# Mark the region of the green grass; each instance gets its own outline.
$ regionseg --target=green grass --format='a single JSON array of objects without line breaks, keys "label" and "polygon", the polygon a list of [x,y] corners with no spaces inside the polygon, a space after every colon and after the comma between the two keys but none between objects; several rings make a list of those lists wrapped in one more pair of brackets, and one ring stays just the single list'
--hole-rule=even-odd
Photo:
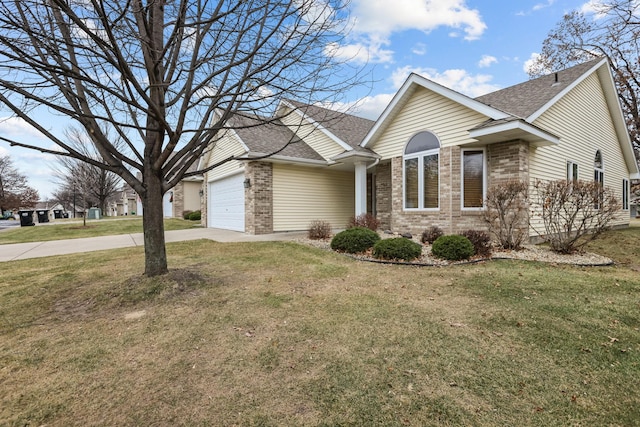
[{"label": "green grass", "polygon": [[168,276],[153,279],[142,277],[143,251],[136,248],[4,263],[0,286],[0,425],[82,425],[411,426],[581,425],[638,426],[640,413],[637,380],[640,376],[640,282],[633,257],[640,228],[612,232],[596,244],[600,252],[618,261],[617,267],[584,268],[528,262],[500,261],[441,268],[422,268],[364,263],[333,253],[291,243],[219,243],[208,241],[185,242],[167,245],[172,270]]},{"label": "green grass", "polygon": [[[142,217],[131,219],[115,219],[87,220],[85,225],[81,221],[61,221],[55,224],[37,224],[31,227],[18,227],[0,232],[0,244],[6,244],[45,241],[123,234],[142,233]],[[164,226],[166,231],[188,229],[201,226],[199,222],[190,221],[172,218],[164,220]]]}]

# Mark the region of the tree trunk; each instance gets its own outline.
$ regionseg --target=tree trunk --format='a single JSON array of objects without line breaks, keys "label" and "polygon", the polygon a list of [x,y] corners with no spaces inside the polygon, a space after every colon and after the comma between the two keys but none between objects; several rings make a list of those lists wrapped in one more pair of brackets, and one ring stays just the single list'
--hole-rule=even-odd
[{"label": "tree trunk", "polygon": [[143,213],[143,222],[145,257],[145,275],[150,276],[156,276],[168,273],[163,219],[161,179],[157,174],[152,171],[145,171],[145,175],[144,179],[146,190],[142,197]]}]

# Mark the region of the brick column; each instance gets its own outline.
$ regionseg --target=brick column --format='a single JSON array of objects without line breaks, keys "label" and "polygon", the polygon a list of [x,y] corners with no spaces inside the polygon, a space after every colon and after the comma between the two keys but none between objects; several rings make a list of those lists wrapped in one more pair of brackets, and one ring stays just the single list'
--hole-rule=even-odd
[{"label": "brick column", "polygon": [[273,232],[273,171],[271,163],[263,162],[251,162],[247,164],[245,171],[245,179],[249,179],[251,183],[251,187],[245,189],[245,229],[248,234],[267,234]]}]

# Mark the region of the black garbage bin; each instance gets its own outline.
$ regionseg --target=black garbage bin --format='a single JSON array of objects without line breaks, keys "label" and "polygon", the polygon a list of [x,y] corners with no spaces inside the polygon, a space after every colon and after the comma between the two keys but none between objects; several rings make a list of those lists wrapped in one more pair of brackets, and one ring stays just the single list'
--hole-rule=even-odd
[{"label": "black garbage bin", "polygon": [[31,210],[26,210],[24,211],[19,211],[20,223],[21,226],[33,226],[35,225],[33,221],[33,211]]},{"label": "black garbage bin", "polygon": [[49,222],[48,210],[37,210],[37,215],[39,224],[40,223],[44,223]]},{"label": "black garbage bin", "polygon": [[57,219],[61,219],[63,214],[62,210],[56,209],[53,210],[54,214],[54,218]]}]

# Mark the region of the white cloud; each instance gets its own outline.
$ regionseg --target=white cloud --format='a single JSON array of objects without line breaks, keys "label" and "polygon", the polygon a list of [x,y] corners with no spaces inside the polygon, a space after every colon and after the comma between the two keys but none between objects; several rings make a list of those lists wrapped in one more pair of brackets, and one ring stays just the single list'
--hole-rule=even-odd
[{"label": "white cloud", "polygon": [[417,43],[417,44],[413,46],[412,51],[415,55],[417,55],[421,56],[426,54],[427,50],[427,46],[423,43]]},{"label": "white cloud", "polygon": [[0,135],[1,135],[10,139],[17,139],[22,138],[23,140],[27,138],[35,138],[42,139],[43,135],[32,126],[25,121],[24,119],[16,117],[0,117]]},{"label": "white cloud", "polygon": [[392,81],[395,87],[400,87],[404,82],[409,74],[413,72],[451,89],[471,97],[475,97],[498,90],[499,86],[491,83],[493,76],[485,74],[471,75],[466,70],[458,69],[452,69],[441,72],[431,68],[416,68],[407,66],[395,70],[392,75]]},{"label": "white cloud", "polygon": [[493,56],[489,55],[483,55],[481,59],[478,63],[478,67],[482,68],[486,68],[492,65],[493,64],[498,62],[497,58]]},{"label": "white cloud", "polygon": [[553,70],[547,68],[538,62],[540,54],[535,52],[531,54],[529,59],[524,62],[523,67],[523,71],[528,74],[543,75],[551,73]]},{"label": "white cloud", "polygon": [[[440,0],[397,0],[392,3],[387,0],[353,0],[352,15],[353,19],[352,30],[348,37],[348,42],[343,46],[328,46],[326,53],[340,58],[359,62],[380,63],[388,63],[393,62],[393,51],[388,49],[391,35],[408,30],[416,30],[428,33],[441,27],[453,29],[449,34],[452,38],[462,36],[467,40],[475,40],[481,37],[487,27],[478,10],[469,8],[466,4],[466,0],[451,0],[444,2]],[[413,49],[413,53],[421,55],[426,53],[426,47],[418,43]]]},{"label": "white cloud", "polygon": [[390,102],[395,94],[391,93],[392,94],[380,94],[373,96],[367,96],[353,103],[350,107],[351,112],[358,115],[372,120],[376,120]]},{"label": "white cloud", "polygon": [[345,45],[338,45],[337,43],[333,43],[325,47],[325,54],[332,57],[340,59],[344,61],[350,61],[358,63],[385,63],[392,62],[394,51],[383,48],[383,44],[379,43],[372,43],[368,44],[362,43],[357,43]]},{"label": "white cloud", "polygon": [[606,17],[607,12],[607,6],[603,4],[602,0],[589,0],[588,2],[582,5],[579,9],[581,13],[588,14],[594,14],[594,19],[598,19]]},{"label": "white cloud", "polygon": [[543,3],[539,3],[533,6],[533,11],[537,11],[551,6],[555,3],[556,0],[547,0],[547,2]]},{"label": "white cloud", "polygon": [[435,0],[396,0],[392,2],[385,0],[354,0],[355,31],[368,34],[376,34],[382,37],[388,37],[391,33],[405,30],[414,29],[429,32],[441,26],[463,29],[466,40],[477,40],[483,33],[487,27],[483,21],[478,10],[468,8],[465,0],[451,0],[447,1]]}]

